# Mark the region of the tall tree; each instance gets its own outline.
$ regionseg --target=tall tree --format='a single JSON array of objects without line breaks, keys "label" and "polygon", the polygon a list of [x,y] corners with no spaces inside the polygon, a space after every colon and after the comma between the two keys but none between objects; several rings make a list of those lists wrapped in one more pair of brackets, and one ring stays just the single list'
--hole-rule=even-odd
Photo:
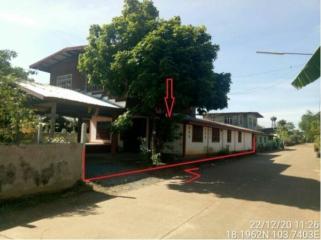
[{"label": "tall tree", "polygon": [[163,109],[165,88],[165,77],[174,77],[176,102],[175,111],[180,112],[193,108],[197,108],[201,111],[223,108],[227,106],[227,95],[230,84],[230,74],[220,73],[215,73],[213,63],[216,58],[219,47],[211,42],[211,37],[206,31],[206,27],[197,27],[190,25],[182,25],[180,18],[176,17],[167,21],[159,19],[157,10],[151,1],[147,0],[140,2],[136,0],[125,0],[124,8],[121,16],[114,18],[111,23],[100,26],[96,25],[91,26],[88,39],[89,43],[79,61],[79,68],[87,77],[90,83],[103,86],[108,93],[116,97],[129,99],[131,104],[129,107],[139,112],[151,114],[155,113],[155,108],[159,107]]},{"label": "tall tree", "polygon": [[164,125],[164,129],[158,129],[158,140],[164,139],[158,143],[164,142],[166,136],[159,134],[165,129],[173,129],[165,118],[164,109],[165,79],[171,76],[174,80],[174,92],[176,99],[174,110],[177,113],[190,113],[197,109],[200,113],[215,109],[226,108],[228,99],[227,95],[229,91],[231,82],[229,73],[215,73],[213,63],[217,57],[218,45],[212,43],[211,38],[204,26],[183,25],[179,16],[168,20],[159,19],[158,11],[150,0],[145,0],[141,2],[137,0],[125,0],[122,15],[113,19],[111,23],[100,26],[96,25],[91,26],[88,39],[89,43],[79,60],[79,70],[87,76],[90,84],[102,85],[107,94],[117,98],[127,99],[127,108],[134,113],[145,114],[153,118],[157,116],[159,122],[158,128]]}]

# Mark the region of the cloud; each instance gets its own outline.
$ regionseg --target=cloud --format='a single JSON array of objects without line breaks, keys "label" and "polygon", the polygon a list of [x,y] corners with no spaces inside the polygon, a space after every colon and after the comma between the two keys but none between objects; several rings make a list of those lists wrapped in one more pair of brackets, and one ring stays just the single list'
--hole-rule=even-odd
[{"label": "cloud", "polygon": [[37,27],[40,25],[34,19],[28,16],[20,15],[21,14],[9,13],[1,13],[0,11],[0,20],[2,20],[8,22],[13,23],[24,26],[29,27]]}]

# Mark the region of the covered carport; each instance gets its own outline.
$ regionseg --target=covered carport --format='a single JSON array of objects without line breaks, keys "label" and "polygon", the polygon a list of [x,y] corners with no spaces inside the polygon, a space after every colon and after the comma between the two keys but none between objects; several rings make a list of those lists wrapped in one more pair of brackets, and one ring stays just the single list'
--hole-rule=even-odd
[{"label": "covered carport", "polygon": [[[106,119],[110,119],[110,122],[125,110],[120,103],[106,99],[99,99],[89,95],[69,89],[43,84],[32,82],[28,82],[19,82],[18,84],[19,88],[30,96],[29,103],[39,115],[50,117],[50,130],[49,134],[53,137],[55,133],[55,127],[57,116],[64,116],[78,119],[78,129],[80,129],[81,124],[84,122],[88,124],[94,116],[99,116]],[[78,141],[80,141],[80,131],[78,131]]]}]

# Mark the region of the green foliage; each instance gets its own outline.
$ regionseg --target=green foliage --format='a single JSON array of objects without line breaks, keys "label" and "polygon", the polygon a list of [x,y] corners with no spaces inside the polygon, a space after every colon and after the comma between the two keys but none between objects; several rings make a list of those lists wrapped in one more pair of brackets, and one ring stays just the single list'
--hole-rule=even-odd
[{"label": "green foliage", "polygon": [[227,148],[224,148],[218,151],[215,155],[226,155],[230,153],[229,147],[225,147]]},{"label": "green foliage", "polygon": [[[127,68],[122,69],[122,73],[114,70],[115,66],[117,68],[113,62],[117,59],[123,59],[137,44],[146,34],[156,28],[158,16],[158,11],[153,5],[151,1],[145,1],[141,3],[136,0],[126,0],[124,3],[124,8],[121,16],[113,18],[112,23],[100,26],[98,25],[93,25],[90,27],[88,40],[89,44],[85,51],[85,53],[80,56],[79,67],[82,72],[86,73],[89,83],[108,87],[108,91],[117,96],[122,95],[122,93],[129,88],[127,76],[129,76],[131,69]],[[114,77],[122,75],[124,78],[120,81]]]},{"label": "green foliage", "polygon": [[152,154],[151,158],[153,165],[162,165],[161,158],[161,153],[154,153],[156,154]]},{"label": "green foliage", "polygon": [[2,99],[2,103],[0,105],[0,143],[18,143],[21,139],[22,135],[29,133],[34,130],[36,119],[34,114],[32,110],[27,107],[27,96],[21,91],[17,87],[16,82],[20,79],[26,79],[28,75],[22,68],[16,67],[12,67],[10,62],[12,58],[16,57],[16,53],[12,51],[6,50],[0,50],[0,99]]},{"label": "green foliage", "polygon": [[213,73],[213,62],[216,58],[220,46],[212,44],[211,37],[203,26],[197,27],[190,25],[182,25],[180,18],[175,17],[167,21],[159,19],[157,10],[151,1],[146,0],[142,2],[135,0],[125,0],[124,9],[121,16],[114,18],[111,23],[100,26],[96,25],[91,26],[88,39],[89,44],[84,53],[80,56],[79,65],[80,71],[86,74],[91,83],[103,86],[107,92],[114,96],[127,98],[129,107],[135,112],[146,114],[155,114],[155,108],[163,109],[163,99],[165,91],[165,78],[169,76],[174,78],[176,102],[175,107],[175,112],[183,112],[194,107],[201,111],[227,107],[227,95],[230,84],[230,74]]},{"label": "green foliage", "polygon": [[139,139],[141,143],[140,146],[140,156],[142,161],[147,163],[149,164],[156,165],[160,165],[162,164],[161,159],[161,153],[153,153],[151,149],[148,148],[148,143],[146,138],[141,138]]},{"label": "green foliage", "polygon": [[315,140],[314,141],[314,147],[315,151],[319,152],[320,150],[320,136],[316,136]]},{"label": "green foliage", "polygon": [[149,160],[151,155],[151,151],[148,147],[148,143],[146,138],[139,138],[140,144],[140,154],[141,160],[145,161],[145,162]]},{"label": "green foliage", "polygon": [[211,38],[204,26],[183,25],[179,16],[168,20],[159,19],[158,11],[150,0],[145,0],[141,2],[137,0],[125,0],[122,15],[114,18],[111,23],[102,25],[92,25],[89,32],[88,43],[84,53],[79,56],[79,70],[86,75],[90,84],[101,86],[108,95],[127,101],[127,107],[131,113],[150,116],[153,122],[152,155],[160,153],[165,142],[171,140],[175,134],[175,120],[169,120],[164,117],[164,109],[165,79],[171,76],[174,80],[174,93],[176,100],[174,109],[176,113],[192,113],[196,109],[201,113],[214,109],[221,109],[227,106],[227,94],[230,89],[230,73],[215,73],[213,63],[216,59],[219,46],[212,43]]},{"label": "green foliage", "polygon": [[120,133],[131,127],[133,124],[130,112],[128,111],[124,113],[123,114],[118,116],[112,123],[111,127],[111,131],[114,133]]},{"label": "green foliage", "polygon": [[275,139],[267,141],[266,143],[259,143],[257,146],[257,151],[262,152],[267,151],[280,150],[284,149],[284,147],[283,143],[279,138],[275,138]]},{"label": "green foliage", "polygon": [[290,146],[293,145],[297,144],[305,142],[304,141],[304,136],[302,132],[296,129],[295,128],[294,124],[292,122],[288,122],[285,120],[281,120],[277,122],[277,131],[276,129],[277,134],[281,141],[283,141],[284,145]]},{"label": "green foliage", "polygon": [[303,131],[305,138],[307,142],[312,142],[317,138],[320,136],[320,113],[317,113],[315,114],[310,111],[306,111],[308,112],[301,117],[301,121],[299,124],[300,129]]}]

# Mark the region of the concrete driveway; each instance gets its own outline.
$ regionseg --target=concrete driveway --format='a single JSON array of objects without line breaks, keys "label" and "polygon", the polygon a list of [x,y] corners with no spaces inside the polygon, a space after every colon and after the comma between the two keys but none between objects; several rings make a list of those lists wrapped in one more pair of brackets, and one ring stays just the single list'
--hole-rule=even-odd
[{"label": "concrete driveway", "polygon": [[305,234],[306,238],[320,238],[320,181],[320,160],[315,157],[312,145],[300,145],[281,152],[261,154],[203,165],[200,170],[202,177],[193,183],[185,184],[179,179],[161,179],[150,184],[142,185],[131,190],[124,190],[109,196],[106,191],[96,192],[87,192],[80,195],[65,198],[26,209],[8,211],[0,216],[0,237],[5,238],[153,238],[283,238],[299,238],[300,234]]}]

